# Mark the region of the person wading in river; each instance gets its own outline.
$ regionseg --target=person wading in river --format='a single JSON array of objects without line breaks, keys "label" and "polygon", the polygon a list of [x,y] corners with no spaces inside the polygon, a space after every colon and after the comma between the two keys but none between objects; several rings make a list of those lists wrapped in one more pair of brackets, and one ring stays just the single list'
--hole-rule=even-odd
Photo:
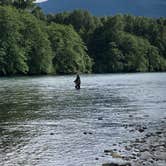
[{"label": "person wading in river", "polygon": [[80,89],[81,82],[79,74],[77,74],[75,81],[74,79],[75,87],[76,89]]}]

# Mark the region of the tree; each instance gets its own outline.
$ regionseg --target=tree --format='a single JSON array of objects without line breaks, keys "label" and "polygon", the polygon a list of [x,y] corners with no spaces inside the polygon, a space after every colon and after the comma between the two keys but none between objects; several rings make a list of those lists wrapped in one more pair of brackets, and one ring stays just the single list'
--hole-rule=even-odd
[{"label": "tree", "polygon": [[0,0],[0,4],[3,5],[11,5],[17,8],[18,9],[32,9],[33,8],[35,4],[34,3],[35,0]]},{"label": "tree", "polygon": [[90,34],[98,27],[102,25],[101,21],[100,19],[96,17],[91,15],[88,11],[80,10],[75,10],[71,12],[66,12],[53,15],[49,15],[47,16],[49,24],[51,22],[62,24],[68,25],[72,25],[77,32],[82,38],[85,43],[87,43],[89,39]]},{"label": "tree", "polygon": [[91,70],[91,64],[92,66],[91,60],[88,56],[86,52],[86,47],[79,36],[74,30],[72,27],[73,26],[68,26],[57,24],[51,24],[48,28],[49,39],[50,39],[52,47],[54,53],[53,60],[54,67],[56,72],[60,74],[69,74],[78,72],[90,72]]},{"label": "tree", "polygon": [[32,10],[32,14],[37,18],[41,20],[46,21],[47,20],[46,16],[43,12],[41,8],[37,6],[38,7],[36,7]]},{"label": "tree", "polygon": [[0,0],[0,5],[11,5],[12,4],[12,0]]},{"label": "tree", "polygon": [[149,70],[149,71],[153,72],[154,71],[164,71],[166,68],[166,61],[163,57],[162,58],[159,54],[158,48],[154,47],[155,46],[150,46],[147,51],[148,66]]},{"label": "tree", "polygon": [[89,12],[81,10],[76,10],[72,12],[66,12],[53,15],[49,15],[45,16],[40,7],[35,7],[32,0],[0,0],[0,75],[29,74],[47,74],[51,73],[66,74],[75,73],[79,71],[85,73],[91,72],[93,62],[93,72],[101,73],[112,72],[135,72],[158,71],[166,71],[166,18],[161,18],[157,19],[151,18],[139,17],[128,15],[121,15],[102,17],[101,18],[92,16]]},{"label": "tree", "polygon": [[26,51],[27,61],[29,68],[29,74],[45,74],[53,72],[52,67],[52,53],[51,44],[49,40],[48,41],[48,36],[46,32],[45,24],[36,19],[34,16],[28,13],[24,12],[22,12],[21,15],[21,20],[24,24],[22,31],[21,31],[23,36],[22,41],[22,45],[25,49]]},{"label": "tree", "polygon": [[0,7],[0,75],[4,75],[21,74],[25,74],[28,72],[27,59],[26,57],[24,48],[21,45],[21,35],[19,32],[21,29],[21,23],[19,19],[19,15],[18,11],[13,9],[9,7]]}]

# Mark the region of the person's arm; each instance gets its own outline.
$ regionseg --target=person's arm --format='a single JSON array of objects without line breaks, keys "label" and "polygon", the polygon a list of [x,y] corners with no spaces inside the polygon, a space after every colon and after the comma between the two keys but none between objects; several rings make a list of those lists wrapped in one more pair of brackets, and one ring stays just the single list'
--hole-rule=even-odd
[{"label": "person's arm", "polygon": [[75,83],[77,82],[77,78],[72,82],[76,82]]}]

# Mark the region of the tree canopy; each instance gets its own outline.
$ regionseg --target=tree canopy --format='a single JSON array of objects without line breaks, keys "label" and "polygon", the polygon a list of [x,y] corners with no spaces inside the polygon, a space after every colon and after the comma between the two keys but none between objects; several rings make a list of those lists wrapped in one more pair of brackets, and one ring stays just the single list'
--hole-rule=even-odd
[{"label": "tree canopy", "polygon": [[53,53],[53,63],[55,71],[60,74],[68,74],[80,72],[87,73],[91,71],[91,68],[92,64],[91,60],[87,54],[86,51],[87,49],[79,35],[75,32],[72,26],[66,26],[58,24],[52,24],[47,28],[48,30],[49,38],[51,42]]},{"label": "tree canopy", "polygon": [[0,0],[0,4],[3,5],[10,5],[16,7],[18,9],[30,9],[34,7],[35,6],[34,1],[36,0]]},{"label": "tree canopy", "polygon": [[[95,62],[94,68],[93,68],[95,72],[136,72],[157,71],[165,71],[166,67],[165,52],[162,50],[165,50],[165,41],[166,37],[165,32],[165,28],[164,28],[158,24],[158,20],[149,18],[140,17],[136,17],[128,15],[117,15],[112,17],[108,17],[106,22],[102,26],[97,28],[92,35],[88,46],[89,50],[89,54],[91,55]],[[140,23],[142,26],[137,27]],[[157,28],[157,30],[154,29]]]},{"label": "tree canopy", "polygon": [[166,18],[151,18],[139,17],[128,15],[119,15],[104,17],[97,17],[92,15],[87,11],[79,10],[75,10],[71,12],[66,12],[62,13],[45,15],[41,9],[41,8],[35,5],[32,0],[24,1],[26,0],[0,0],[0,75],[30,74],[70,74],[78,72],[87,73],[92,72],[99,73],[122,72],[139,72],[166,71]]}]

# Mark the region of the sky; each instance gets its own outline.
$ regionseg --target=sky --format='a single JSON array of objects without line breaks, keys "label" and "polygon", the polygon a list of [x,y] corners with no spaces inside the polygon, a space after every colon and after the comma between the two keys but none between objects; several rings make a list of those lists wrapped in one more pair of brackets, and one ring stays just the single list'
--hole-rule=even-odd
[{"label": "sky", "polygon": [[57,13],[65,11],[70,11],[76,9],[83,9],[88,10],[93,14],[99,16],[103,16],[119,14],[119,13],[126,14],[130,14],[139,16],[158,17],[166,17],[166,0],[47,0],[37,0],[38,2],[41,1],[47,1],[39,4],[43,9],[46,13]]}]

